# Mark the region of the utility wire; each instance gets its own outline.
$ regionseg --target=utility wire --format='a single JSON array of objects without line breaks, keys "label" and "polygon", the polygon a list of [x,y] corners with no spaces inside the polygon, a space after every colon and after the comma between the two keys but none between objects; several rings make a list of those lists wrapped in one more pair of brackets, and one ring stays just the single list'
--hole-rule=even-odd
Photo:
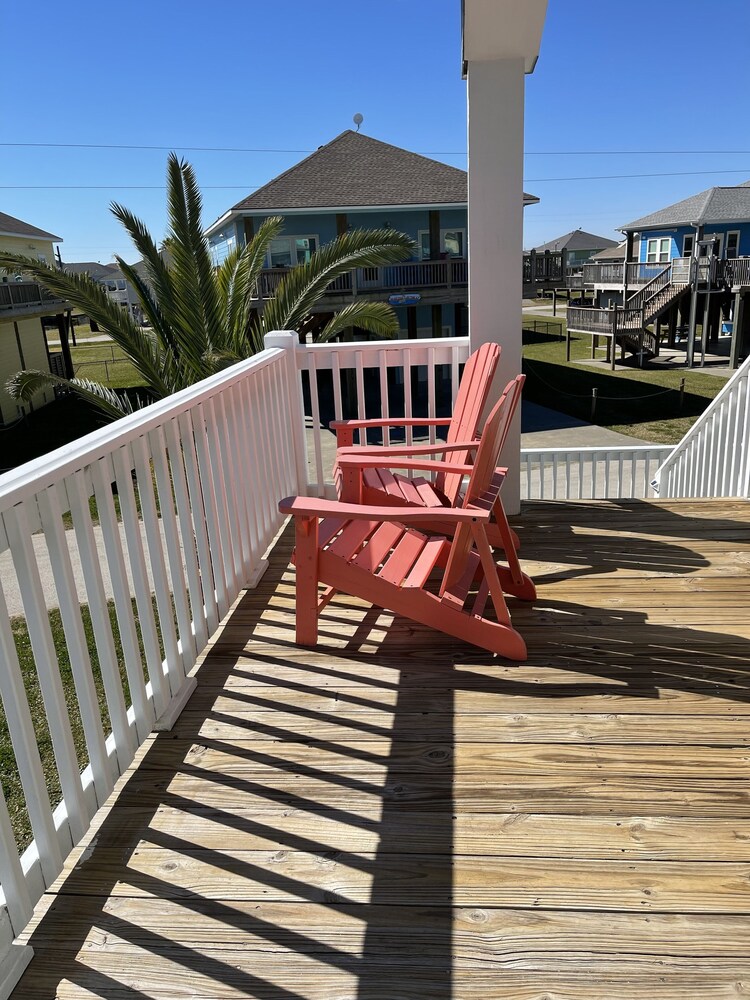
[{"label": "utility wire", "polygon": [[[561,182],[601,180],[670,177],[725,174],[750,174],[750,167],[732,170],[713,170],[603,175],[589,175],[539,178],[526,178],[523,184],[537,184],[549,182]],[[166,185],[145,185],[112,184],[108,185],[0,185],[0,190],[166,190]],[[201,190],[257,190],[260,185],[201,185]]]},{"label": "utility wire", "polygon": [[[0,147],[11,148],[52,148],[163,151],[179,150],[193,152],[213,152],[291,154],[311,154],[316,149],[257,147],[226,147],[175,145],[170,146],[130,144],[39,142],[0,142]],[[706,149],[670,150],[666,149],[616,150],[588,149],[590,150],[540,150],[526,151],[525,156],[561,156],[578,155],[583,156],[636,155],[750,155],[750,149],[726,150]],[[436,151],[416,151],[421,155],[465,156],[467,151]]]}]

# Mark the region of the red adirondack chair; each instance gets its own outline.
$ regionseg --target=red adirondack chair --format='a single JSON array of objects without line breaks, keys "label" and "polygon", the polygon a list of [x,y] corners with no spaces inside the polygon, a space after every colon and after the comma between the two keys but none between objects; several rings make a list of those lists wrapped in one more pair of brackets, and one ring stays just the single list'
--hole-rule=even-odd
[{"label": "red adirondack chair", "polygon": [[[336,432],[338,450],[353,447],[355,430],[360,430],[360,441],[366,443],[366,429],[371,428],[430,426],[448,426],[446,444],[451,445],[457,442],[473,442],[477,440],[480,419],[485,408],[500,354],[500,347],[492,342],[479,347],[467,360],[457,394],[452,418],[389,418],[333,421],[329,427]],[[360,502],[378,505],[395,503],[400,504],[414,502],[414,491],[406,477],[394,477],[386,473],[382,478],[375,467],[369,468],[360,482],[355,472],[350,468],[345,475],[338,464],[338,453],[335,474],[339,497],[344,502]],[[448,466],[453,463],[459,465],[467,462],[468,450],[463,448],[449,453],[444,470],[438,473],[434,485],[435,489],[448,505],[455,506],[462,477],[449,471]],[[390,454],[421,454],[425,450],[378,447],[376,453],[382,455],[384,466],[388,466]]]},{"label": "red adirondack chair", "polygon": [[[437,510],[397,506],[369,506],[301,497],[282,500],[280,512],[295,516],[296,553],[297,642],[303,645],[316,645],[319,612],[339,590],[511,659],[526,659],[525,641],[513,627],[503,591],[514,585],[514,569],[496,565],[486,530],[504,477],[496,465],[511,409],[507,404],[508,393],[517,392],[515,380],[491,412],[479,443],[466,446],[476,456],[472,465],[451,463],[451,474],[471,477],[461,505]],[[449,523],[451,536],[424,534],[413,525]],[[445,463],[432,460],[414,462],[426,471],[445,472]],[[428,588],[428,580],[435,569],[444,570],[438,588]],[[485,614],[488,599],[494,610],[494,619]],[[328,588],[319,595],[320,583]]]},{"label": "red adirondack chair", "polygon": [[[501,348],[495,344],[483,344],[467,361],[458,391],[453,415],[449,422],[443,419],[405,418],[335,421],[330,425],[337,433],[337,457],[334,477],[341,502],[375,505],[408,505],[417,508],[455,507],[461,500],[460,489],[463,476],[451,472],[451,466],[464,464],[468,461],[470,444],[477,440],[479,422],[485,407]],[[364,441],[366,429],[399,426],[436,425],[449,423],[445,444],[449,447],[428,445],[416,446],[352,446],[354,433],[358,428]],[[409,467],[401,459],[442,453],[444,457],[444,470],[437,473],[433,482],[423,477],[411,478],[398,471]],[[500,500],[497,507],[498,520],[487,528],[491,546],[505,549],[510,539],[516,552],[520,546],[518,536],[509,526]],[[437,525],[437,530],[448,533],[451,527],[447,524]]]}]

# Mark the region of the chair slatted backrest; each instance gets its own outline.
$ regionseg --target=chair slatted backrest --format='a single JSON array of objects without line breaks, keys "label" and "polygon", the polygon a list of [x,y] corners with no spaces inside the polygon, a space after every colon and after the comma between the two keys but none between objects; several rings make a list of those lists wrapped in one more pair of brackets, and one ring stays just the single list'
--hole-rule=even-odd
[{"label": "chair slatted backrest", "polygon": [[[500,355],[500,347],[494,343],[487,343],[480,346],[467,360],[456,398],[454,409],[447,436],[447,443],[474,440],[477,436],[480,420],[486,404]],[[462,476],[441,472],[436,477],[435,486],[454,506],[461,484]],[[469,453],[461,451],[447,455],[445,460],[459,464],[466,464]]]},{"label": "chair slatted backrest", "polygon": [[[525,375],[519,375],[508,383],[500,399],[491,412],[484,427],[463,504],[463,508],[476,507],[489,511],[497,498],[502,482],[495,474],[502,449],[506,441],[513,417],[520,401]],[[455,534],[440,593],[450,592],[451,586],[462,577],[468,556],[474,544],[471,528],[463,524]]]}]

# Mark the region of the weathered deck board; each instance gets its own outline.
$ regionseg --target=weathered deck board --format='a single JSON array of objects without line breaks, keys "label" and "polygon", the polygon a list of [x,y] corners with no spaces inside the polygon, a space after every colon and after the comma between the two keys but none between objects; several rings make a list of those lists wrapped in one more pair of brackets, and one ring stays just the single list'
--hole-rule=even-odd
[{"label": "weathered deck board", "polygon": [[252,997],[275,1000],[598,1000],[740,998],[750,991],[750,506],[740,502],[530,503],[518,525],[525,566],[539,583],[539,600],[529,607],[512,601],[513,621],[528,640],[530,659],[523,666],[502,661],[342,596],[324,611],[318,650],[296,648],[288,535],[278,544],[267,578],[236,607],[200,671],[198,690],[172,732],[153,738],[52,891],[29,929],[36,956],[17,990],[16,998]]}]

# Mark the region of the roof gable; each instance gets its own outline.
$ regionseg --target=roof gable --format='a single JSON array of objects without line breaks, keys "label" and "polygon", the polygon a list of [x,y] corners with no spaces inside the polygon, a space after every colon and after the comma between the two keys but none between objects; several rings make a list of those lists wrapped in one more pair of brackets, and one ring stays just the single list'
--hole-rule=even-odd
[{"label": "roof gable", "polygon": [[52,240],[50,241],[62,242],[61,238],[22,221],[5,213],[0,212],[0,233],[13,236],[24,236]]},{"label": "roof gable", "polygon": [[[233,212],[349,208],[358,207],[467,204],[467,175],[465,171],[351,130],[346,131],[233,206]],[[525,200],[538,201],[534,196],[525,196]]]}]

